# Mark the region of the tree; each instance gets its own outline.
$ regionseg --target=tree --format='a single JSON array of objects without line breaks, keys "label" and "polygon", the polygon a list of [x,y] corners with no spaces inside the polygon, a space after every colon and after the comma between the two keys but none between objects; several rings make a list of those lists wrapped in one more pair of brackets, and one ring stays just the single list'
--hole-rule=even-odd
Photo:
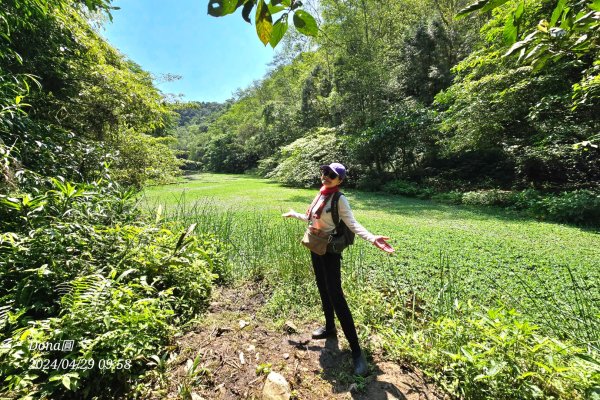
[{"label": "tree", "polygon": [[[522,18],[525,6],[525,1],[520,1],[506,17],[504,23],[504,37],[507,44],[512,45],[504,55],[519,54],[519,60],[533,66],[533,72],[537,72],[549,64],[565,59],[575,60],[582,65],[579,82],[573,85],[575,105],[588,105],[600,97],[600,0],[587,1],[558,0],[550,15],[541,20],[533,30],[528,26],[529,32],[521,33]],[[507,0],[481,0],[458,12],[458,18],[478,10],[482,12],[490,11],[503,5]]]},{"label": "tree", "polygon": [[[45,0],[7,0],[0,11],[0,45],[0,98],[2,109],[0,116],[0,145],[3,154],[9,154],[14,159],[2,158],[6,176],[16,176],[22,183],[26,180],[40,182],[44,176],[60,176],[77,181],[93,180],[106,172],[100,165],[112,162],[113,166],[131,164],[123,152],[118,152],[124,145],[131,146],[136,139],[149,150],[162,151],[157,137],[165,136],[173,121],[173,115],[160,93],[153,85],[151,76],[136,64],[121,55],[98,35],[90,26],[86,18],[89,12],[103,12],[110,16],[110,0],[77,1]],[[159,157],[149,157],[160,164],[153,165],[148,171],[173,171],[177,160],[168,150]],[[130,139],[126,137],[128,132],[136,132]],[[166,160],[172,160],[170,165],[161,165]],[[148,145],[155,140],[156,146]]]}]

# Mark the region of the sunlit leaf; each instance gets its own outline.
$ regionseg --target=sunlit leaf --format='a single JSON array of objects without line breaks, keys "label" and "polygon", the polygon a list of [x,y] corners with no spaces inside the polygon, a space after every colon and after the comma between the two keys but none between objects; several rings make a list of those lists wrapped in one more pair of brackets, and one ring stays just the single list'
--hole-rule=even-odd
[{"label": "sunlit leaf", "polygon": [[579,353],[575,355],[575,356],[592,364],[595,369],[600,370],[600,360],[598,360],[587,354],[581,353]]},{"label": "sunlit leaf", "polygon": [[550,24],[551,26],[555,26],[563,11],[564,7],[566,3],[566,0],[559,0],[557,5],[554,10],[551,17]]},{"label": "sunlit leaf", "polygon": [[287,7],[279,5],[278,6],[268,5],[271,15],[276,14],[282,11],[287,9]]},{"label": "sunlit leaf", "polygon": [[273,25],[273,29],[271,37],[269,42],[272,48],[275,48],[279,42],[285,34],[288,28],[287,14],[285,14]]},{"label": "sunlit leaf", "polygon": [[595,11],[591,11],[587,13],[581,13],[582,15],[578,14],[577,19],[573,22],[576,24],[580,24],[585,22],[592,23],[596,21],[595,16],[596,12]]},{"label": "sunlit leaf", "polygon": [[512,44],[516,42],[518,31],[517,27],[515,23],[515,12],[512,12],[506,19],[503,31],[503,39],[506,44]]},{"label": "sunlit leaf", "polygon": [[518,5],[515,11],[515,18],[517,26],[520,24],[520,21],[524,13],[525,7],[524,1],[521,1]]},{"label": "sunlit leaf", "polygon": [[535,60],[535,62],[531,65],[533,66],[532,73],[534,73],[539,72],[546,64],[548,60],[552,57],[551,54],[546,53],[542,55],[542,56]]},{"label": "sunlit leaf", "polygon": [[256,31],[258,36],[262,43],[266,46],[269,42],[272,34],[273,26],[272,22],[272,18],[267,5],[264,0],[259,0],[257,8],[255,17],[256,21]]},{"label": "sunlit leaf", "polygon": [[181,246],[182,246],[183,242],[194,230],[197,225],[197,223],[193,223],[187,228],[186,232],[181,235],[175,247],[176,252]]},{"label": "sunlit leaf", "polygon": [[71,389],[71,381],[69,376],[67,375],[66,375],[62,377],[62,383],[67,389]]},{"label": "sunlit leaf", "polygon": [[573,13],[569,7],[566,7],[563,13],[561,22],[560,27],[566,30],[570,29],[573,25]]},{"label": "sunlit leaf", "polygon": [[318,32],[317,24],[314,18],[308,13],[302,10],[299,10],[294,13],[293,19],[294,25],[299,32],[305,35],[310,36],[317,36]]}]

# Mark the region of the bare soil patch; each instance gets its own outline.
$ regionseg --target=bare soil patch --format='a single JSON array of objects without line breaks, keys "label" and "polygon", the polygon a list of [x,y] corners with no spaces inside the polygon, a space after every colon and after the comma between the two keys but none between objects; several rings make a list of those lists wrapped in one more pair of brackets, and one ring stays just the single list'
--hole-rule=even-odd
[{"label": "bare soil patch", "polygon": [[[259,285],[248,284],[240,287],[230,288],[218,288],[215,292],[205,320],[199,325],[176,341],[178,356],[170,365],[167,375],[169,398],[181,398],[181,388],[185,385],[193,399],[260,399],[267,373],[272,370],[283,375],[292,387],[293,398],[312,400],[335,399],[378,400],[390,399],[415,400],[444,399],[417,369],[383,360],[381,354],[368,354],[370,373],[364,378],[352,376],[352,362],[349,350],[341,350],[338,339],[312,340],[310,334],[318,323],[293,329],[288,327],[276,330],[271,322],[262,320],[257,311],[263,306],[267,297]],[[189,366],[199,354],[200,358],[195,373],[189,373]]]}]

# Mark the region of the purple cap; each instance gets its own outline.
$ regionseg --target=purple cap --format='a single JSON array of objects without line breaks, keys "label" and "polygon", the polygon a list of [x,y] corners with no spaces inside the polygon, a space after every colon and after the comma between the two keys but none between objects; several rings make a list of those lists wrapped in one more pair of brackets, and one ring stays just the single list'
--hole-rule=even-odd
[{"label": "purple cap", "polygon": [[323,169],[327,169],[326,168],[330,169],[337,174],[340,178],[340,179],[344,179],[346,175],[346,170],[345,166],[339,163],[332,163],[329,165],[323,165],[319,168]]}]

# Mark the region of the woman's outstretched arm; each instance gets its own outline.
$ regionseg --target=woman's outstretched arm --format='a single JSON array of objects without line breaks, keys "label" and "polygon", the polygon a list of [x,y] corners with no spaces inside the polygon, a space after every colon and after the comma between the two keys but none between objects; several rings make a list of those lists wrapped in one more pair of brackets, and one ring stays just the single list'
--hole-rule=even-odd
[{"label": "woman's outstretched arm", "polygon": [[341,196],[338,203],[338,211],[341,219],[352,232],[364,239],[372,243],[377,247],[382,250],[389,253],[393,253],[394,250],[386,241],[390,239],[389,237],[385,236],[374,235],[371,233],[359,223],[358,223],[354,217],[348,201],[345,196]]},{"label": "woman's outstretched arm", "polygon": [[292,209],[286,213],[284,213],[283,212],[282,217],[289,218],[295,218],[305,222],[308,222],[308,216],[305,214],[301,214],[297,212]]}]

